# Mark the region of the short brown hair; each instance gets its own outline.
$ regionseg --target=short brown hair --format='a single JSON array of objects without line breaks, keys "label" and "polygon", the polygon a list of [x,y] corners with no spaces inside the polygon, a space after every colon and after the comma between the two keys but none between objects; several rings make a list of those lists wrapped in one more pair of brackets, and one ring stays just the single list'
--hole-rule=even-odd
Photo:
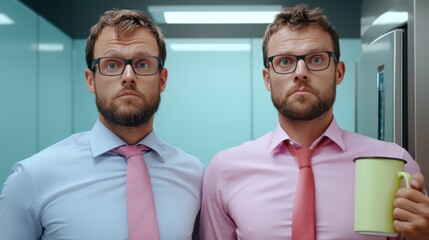
[{"label": "short brown hair", "polygon": [[316,24],[321,26],[325,31],[329,33],[333,43],[334,56],[337,62],[340,58],[339,37],[334,27],[328,20],[322,9],[318,8],[310,9],[306,5],[300,4],[296,6],[291,8],[284,8],[280,13],[276,15],[274,21],[268,25],[263,38],[263,43],[262,45],[264,66],[268,68],[267,57],[267,48],[268,42],[273,34],[275,34],[280,28],[284,26],[288,26],[292,30],[296,30],[301,28],[306,27],[311,24]]},{"label": "short brown hair", "polygon": [[130,32],[137,28],[142,27],[148,29],[154,36],[157,42],[159,49],[159,57],[162,59],[161,68],[165,62],[166,56],[166,48],[163,34],[160,28],[147,16],[143,12],[135,10],[120,10],[114,9],[105,12],[100,18],[98,22],[90,28],[90,34],[87,40],[86,50],[86,59],[87,67],[92,70],[91,66],[94,59],[94,51],[95,43],[104,28],[108,26],[116,27],[116,34],[119,36],[124,33]]}]

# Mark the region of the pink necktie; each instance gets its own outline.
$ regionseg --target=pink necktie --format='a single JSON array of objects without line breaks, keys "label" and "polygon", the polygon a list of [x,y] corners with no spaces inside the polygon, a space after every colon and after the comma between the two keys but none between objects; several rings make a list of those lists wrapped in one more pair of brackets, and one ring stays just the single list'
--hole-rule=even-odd
[{"label": "pink necktie", "polygon": [[159,233],[156,213],[155,210],[152,187],[149,174],[148,169],[142,155],[142,150],[149,150],[149,148],[143,145],[137,146],[122,146],[111,150],[127,158],[127,167],[126,188],[127,206],[128,226],[129,240],[141,240],[145,239],[150,240],[159,240]]},{"label": "pink necktie", "polygon": [[316,240],[315,217],[315,189],[313,172],[311,166],[311,157],[314,150],[307,148],[302,148],[298,150],[293,150],[290,146],[289,148],[297,159],[300,170],[299,175],[299,179],[295,195],[292,222],[292,240]]}]

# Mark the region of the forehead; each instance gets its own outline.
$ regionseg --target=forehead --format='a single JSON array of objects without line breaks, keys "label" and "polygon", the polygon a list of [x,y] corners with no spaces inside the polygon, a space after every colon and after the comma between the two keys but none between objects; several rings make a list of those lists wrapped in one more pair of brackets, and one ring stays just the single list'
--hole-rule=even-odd
[{"label": "forehead", "polygon": [[288,26],[284,26],[280,28],[277,32],[273,34],[268,42],[267,47],[267,52],[269,56],[280,54],[290,54],[301,55],[316,51],[324,50],[333,51],[333,44],[329,33],[324,30],[321,26],[317,25],[309,25],[292,31]]},{"label": "forehead", "polygon": [[155,36],[147,29],[143,27],[140,27],[128,32],[124,32],[119,35],[118,34],[115,27],[108,26],[104,28],[95,43],[94,50],[94,54],[95,56],[99,55],[103,56],[107,54],[115,54],[115,53],[128,55],[133,53],[146,53],[157,57],[159,50],[158,45]]}]

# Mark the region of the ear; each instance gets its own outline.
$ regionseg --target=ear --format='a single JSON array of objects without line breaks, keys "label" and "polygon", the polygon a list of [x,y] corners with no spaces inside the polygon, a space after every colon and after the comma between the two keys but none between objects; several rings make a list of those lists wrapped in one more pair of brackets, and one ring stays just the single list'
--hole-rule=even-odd
[{"label": "ear", "polygon": [[96,92],[95,91],[94,80],[94,72],[87,68],[85,71],[86,85],[87,83],[88,90],[92,93]]},{"label": "ear", "polygon": [[266,89],[271,92],[271,81],[269,72],[269,68],[263,68],[262,72],[265,86],[266,86]]},{"label": "ear", "polygon": [[337,85],[341,83],[344,77],[346,69],[345,68],[345,63],[342,61],[341,61],[337,63],[336,72],[336,85]]},{"label": "ear", "polygon": [[160,80],[160,90],[162,93],[165,89],[167,84],[168,73],[168,70],[166,68],[162,68],[160,73],[160,77],[159,82]]}]

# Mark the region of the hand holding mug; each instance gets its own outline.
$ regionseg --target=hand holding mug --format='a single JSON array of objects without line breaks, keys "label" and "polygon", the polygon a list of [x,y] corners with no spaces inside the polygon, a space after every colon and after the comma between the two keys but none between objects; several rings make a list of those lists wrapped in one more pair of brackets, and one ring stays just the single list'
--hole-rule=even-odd
[{"label": "hand holding mug", "polygon": [[407,240],[429,239],[429,199],[427,196],[424,184],[424,178],[422,174],[418,173],[413,175],[410,181],[410,189],[402,188],[397,191],[396,198],[394,202],[394,209],[393,213],[394,219],[394,228],[399,232],[403,234]]}]

